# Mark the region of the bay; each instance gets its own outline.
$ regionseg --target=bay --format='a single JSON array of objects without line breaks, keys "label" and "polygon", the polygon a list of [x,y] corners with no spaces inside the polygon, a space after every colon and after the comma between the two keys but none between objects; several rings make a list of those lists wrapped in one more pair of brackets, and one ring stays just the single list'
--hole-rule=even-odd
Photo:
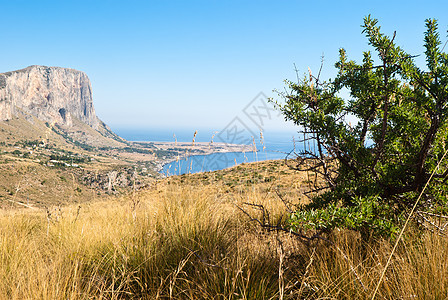
[{"label": "bay", "polygon": [[[261,135],[256,137],[252,136],[247,136],[245,140],[247,145],[256,146],[257,151],[240,152],[215,153],[207,155],[195,155],[184,158],[165,164],[161,172],[167,176],[220,170],[244,163],[278,159],[284,159],[290,152],[299,151],[298,145],[294,142],[298,140],[298,134],[295,132],[278,132],[265,132]],[[181,130],[132,128],[114,128],[115,132],[124,138],[132,141],[177,142],[191,142],[195,131],[182,129]],[[195,139],[196,142],[210,142],[217,133],[216,131],[208,130],[198,130]],[[214,142],[227,142],[221,139]]]},{"label": "bay", "polygon": [[261,152],[239,152],[217,153],[206,155],[199,155],[191,156],[181,160],[172,162],[164,165],[162,172],[166,176],[186,174],[221,170],[244,163],[286,158],[287,153],[277,152],[269,152],[265,151]]}]

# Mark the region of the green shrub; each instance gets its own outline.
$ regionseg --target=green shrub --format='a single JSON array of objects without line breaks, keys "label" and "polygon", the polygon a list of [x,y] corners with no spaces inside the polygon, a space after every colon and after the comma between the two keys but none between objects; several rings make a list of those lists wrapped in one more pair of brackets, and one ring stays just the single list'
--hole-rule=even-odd
[{"label": "green shrub", "polygon": [[[420,69],[414,61],[415,56],[407,53],[395,44],[394,39],[381,33],[377,21],[369,16],[364,19],[363,31],[377,56],[373,57],[369,50],[364,52],[361,64],[348,59],[345,50],[341,48],[339,61],[335,65],[339,73],[334,80],[323,81],[310,73],[297,83],[287,81],[289,92],[279,94],[284,101],[276,103],[286,118],[302,128],[305,135],[305,146],[296,169],[317,172],[321,180],[313,180],[315,193],[310,204],[305,205],[292,215],[290,223],[294,231],[310,227],[321,230],[344,227],[365,232],[393,236],[402,222],[403,218],[413,205],[448,147],[446,140],[448,109],[448,55],[442,51],[436,20],[427,20],[424,43],[426,59],[426,69]],[[419,203],[418,209],[426,211],[445,211],[448,172],[447,164],[443,161]],[[346,100],[341,97],[343,91],[350,93]]]}]

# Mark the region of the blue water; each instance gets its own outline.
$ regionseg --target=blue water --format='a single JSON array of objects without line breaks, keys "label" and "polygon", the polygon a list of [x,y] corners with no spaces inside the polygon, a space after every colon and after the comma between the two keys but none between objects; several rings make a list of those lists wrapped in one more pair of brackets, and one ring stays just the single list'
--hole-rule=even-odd
[{"label": "blue water", "polygon": [[245,152],[247,153],[240,152],[220,153],[216,153],[208,155],[202,155],[192,156],[164,165],[162,173],[163,172],[166,176],[210,171],[214,171],[223,169],[237,165],[242,163],[285,158],[286,153],[278,152],[272,152],[264,151],[262,152]]},{"label": "blue water", "polygon": [[[237,141],[226,133],[209,130],[198,130],[195,139],[196,142],[210,142],[213,136],[214,142],[229,143],[236,143],[250,145],[256,144],[257,152],[252,151],[243,153],[244,152],[217,153],[206,155],[200,155],[192,156],[164,165],[162,172],[167,176],[219,170],[227,168],[243,163],[285,158],[290,153],[295,150],[298,151],[299,145],[294,146],[294,141],[298,139],[297,133],[293,132],[264,132],[262,140],[259,134],[256,136],[251,135],[239,136]],[[179,142],[192,142],[194,131],[190,130],[171,130],[149,129],[117,129],[112,129],[119,135],[128,140],[135,141],[150,141],[173,142],[176,140]]]}]

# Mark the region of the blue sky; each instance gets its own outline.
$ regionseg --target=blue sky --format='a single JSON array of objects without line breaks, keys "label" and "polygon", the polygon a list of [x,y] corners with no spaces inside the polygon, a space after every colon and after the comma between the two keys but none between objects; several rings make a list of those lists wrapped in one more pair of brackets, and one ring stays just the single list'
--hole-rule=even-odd
[{"label": "blue sky", "polygon": [[[411,54],[421,54],[425,18],[437,18],[443,41],[448,28],[448,1],[293,1],[289,0],[265,1],[223,0],[193,1],[98,1],[0,0],[0,73],[36,64],[74,68],[86,72],[92,82],[95,108],[99,117],[113,128],[133,127],[143,128],[222,129],[236,117],[245,118],[241,111],[261,92],[273,97],[272,89],[282,89],[284,79],[295,79],[294,63],[302,74],[309,68],[317,72],[323,54],[325,58],[323,76],[332,77],[339,47],[345,47],[350,58],[360,59],[362,51],[368,49],[365,37],[361,33],[361,25],[364,17],[369,14],[378,19],[384,31],[391,35],[397,30],[396,42]],[[292,126],[278,118],[263,125],[265,130],[292,130]]]}]

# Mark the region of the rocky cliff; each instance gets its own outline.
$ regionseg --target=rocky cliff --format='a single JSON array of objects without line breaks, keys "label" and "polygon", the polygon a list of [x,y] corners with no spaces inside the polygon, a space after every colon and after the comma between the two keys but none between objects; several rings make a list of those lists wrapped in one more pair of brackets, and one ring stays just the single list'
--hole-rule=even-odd
[{"label": "rocky cliff", "polygon": [[93,106],[92,95],[92,91],[90,81],[86,74],[80,71],[65,68],[40,66],[31,66],[24,69],[5,73],[0,73],[0,121],[9,120],[20,114],[28,114],[34,116],[43,121],[52,124],[56,124],[69,128],[72,126],[74,117],[96,130],[102,123],[97,117]]}]

